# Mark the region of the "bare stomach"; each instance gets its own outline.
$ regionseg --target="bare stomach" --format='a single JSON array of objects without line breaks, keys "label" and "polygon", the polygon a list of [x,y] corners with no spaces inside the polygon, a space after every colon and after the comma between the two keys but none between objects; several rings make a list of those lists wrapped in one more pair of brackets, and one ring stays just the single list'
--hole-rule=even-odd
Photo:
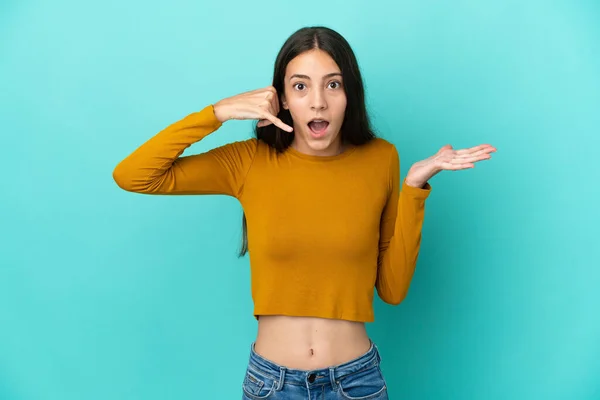
[{"label": "bare stomach", "polygon": [[370,342],[364,323],[330,319],[306,317],[278,316],[259,316],[258,325],[258,332],[255,345],[256,353],[273,362],[292,369],[313,370],[341,364],[359,357],[369,350]]}]

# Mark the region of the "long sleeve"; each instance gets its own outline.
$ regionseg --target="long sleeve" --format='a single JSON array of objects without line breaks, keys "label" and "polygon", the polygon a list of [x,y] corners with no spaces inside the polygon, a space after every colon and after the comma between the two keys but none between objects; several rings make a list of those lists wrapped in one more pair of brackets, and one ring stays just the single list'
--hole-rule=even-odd
[{"label": "long sleeve", "polygon": [[428,182],[423,189],[410,186],[403,180],[401,190],[399,190],[400,175],[399,157],[396,148],[392,145],[392,152],[390,156],[389,197],[383,212],[381,221],[376,289],[380,297],[384,302],[395,305],[400,304],[407,294],[415,269],[419,253],[421,241],[421,233],[425,211],[425,202],[431,191],[431,187]]},{"label": "long sleeve", "polygon": [[209,105],[200,111],[192,113],[162,130],[149,139],[118,164],[113,172],[113,178],[120,188],[136,193],[181,195],[188,194],[222,194],[238,197],[242,190],[245,177],[252,163],[257,144],[256,138],[230,143],[200,154],[181,157],[182,153],[194,143],[201,140],[221,127],[221,122],[215,117],[213,105]]}]

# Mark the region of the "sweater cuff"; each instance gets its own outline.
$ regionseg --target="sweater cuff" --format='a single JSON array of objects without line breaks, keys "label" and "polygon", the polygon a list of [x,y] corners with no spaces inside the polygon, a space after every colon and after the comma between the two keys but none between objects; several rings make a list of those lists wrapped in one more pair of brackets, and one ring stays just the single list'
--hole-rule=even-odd
[{"label": "sweater cuff", "polygon": [[213,131],[220,128],[222,125],[221,121],[217,119],[214,111],[214,107],[211,103],[202,109],[198,111],[194,112],[187,117],[190,121],[192,125],[203,126],[207,127]]},{"label": "sweater cuff", "polygon": [[203,111],[209,114],[210,118],[212,124],[217,127],[221,127],[223,124],[220,120],[217,119],[214,108],[214,104],[210,104],[205,107]]},{"label": "sweater cuff", "polygon": [[403,180],[402,191],[404,195],[408,195],[412,197],[417,199],[424,200],[428,198],[431,192],[431,185],[427,181],[423,187],[424,188],[419,188],[412,186],[408,185],[405,180]]}]

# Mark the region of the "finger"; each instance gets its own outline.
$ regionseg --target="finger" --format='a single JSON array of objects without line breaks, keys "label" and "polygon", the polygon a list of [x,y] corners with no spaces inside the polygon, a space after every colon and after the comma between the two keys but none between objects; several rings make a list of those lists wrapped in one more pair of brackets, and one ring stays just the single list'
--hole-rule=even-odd
[{"label": "finger", "polygon": [[278,96],[274,95],[271,98],[270,107],[271,105],[271,113],[276,116],[278,115],[280,110],[279,105],[279,100]]},{"label": "finger", "polygon": [[[264,102],[260,107],[264,110],[262,111],[274,116],[277,116],[279,112],[279,104],[278,99],[276,95],[274,95],[272,91],[266,91],[266,96],[264,91],[260,94],[265,100]],[[262,127],[270,125],[273,122],[265,117],[262,117],[257,124],[257,127]]]},{"label": "finger", "polygon": [[269,120],[265,119],[260,119],[257,125],[259,127],[269,126],[268,125],[272,124],[273,123]]},{"label": "finger", "polygon": [[456,164],[449,162],[442,162],[440,166],[442,169],[447,170],[459,170],[464,169],[473,168],[476,166],[472,163],[464,163]]},{"label": "finger", "polygon": [[465,149],[463,149],[455,151],[455,154],[459,155],[468,154],[480,151],[484,151],[492,149],[495,151],[495,150],[492,146],[485,144],[484,145],[480,145]]},{"label": "finger", "polygon": [[256,88],[258,89],[249,90],[245,92],[241,93],[244,95],[253,97],[261,93],[263,93],[265,92],[265,88]]},{"label": "finger", "polygon": [[278,96],[269,91],[256,94],[263,100],[259,106],[265,109],[273,115],[277,116],[279,113],[279,100]]},{"label": "finger", "polygon": [[488,154],[493,152],[496,150],[492,147],[486,147],[486,148],[476,151],[469,153],[462,154],[458,155],[461,157],[470,156],[479,156]]},{"label": "finger", "polygon": [[[268,96],[271,98],[271,102],[265,104],[266,112],[272,114],[270,115],[277,116],[279,113],[279,102],[277,97],[275,96]],[[260,127],[269,125],[273,122],[267,119],[263,119],[259,122],[258,126]]]},{"label": "finger", "polygon": [[469,163],[484,160],[491,159],[491,155],[485,153],[480,155],[472,156],[459,156],[452,158],[451,162],[454,163]]},{"label": "finger", "polygon": [[267,119],[277,126],[283,130],[290,132],[292,132],[293,128],[286,124],[278,118],[272,115],[268,112],[264,112],[263,118]]},{"label": "finger", "polygon": [[271,85],[268,86],[259,88],[252,90],[246,93],[253,94],[264,93],[268,91],[275,93],[276,93],[276,89]]},{"label": "finger", "polygon": [[265,98],[267,94],[271,94],[276,95],[277,93],[276,89],[272,86],[268,86],[266,87],[257,89],[249,92],[249,94],[251,94],[257,97]]}]

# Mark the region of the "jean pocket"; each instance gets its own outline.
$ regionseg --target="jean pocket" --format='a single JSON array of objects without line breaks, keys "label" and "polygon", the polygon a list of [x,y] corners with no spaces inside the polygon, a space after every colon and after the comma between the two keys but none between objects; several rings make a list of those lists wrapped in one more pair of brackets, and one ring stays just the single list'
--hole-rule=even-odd
[{"label": "jean pocket", "polygon": [[246,397],[253,400],[260,400],[269,398],[274,392],[278,382],[275,380],[251,368],[247,368],[243,381],[242,388]]},{"label": "jean pocket", "polygon": [[337,381],[342,398],[352,400],[366,400],[387,399],[387,385],[378,364],[364,370],[358,371],[345,376]]}]

